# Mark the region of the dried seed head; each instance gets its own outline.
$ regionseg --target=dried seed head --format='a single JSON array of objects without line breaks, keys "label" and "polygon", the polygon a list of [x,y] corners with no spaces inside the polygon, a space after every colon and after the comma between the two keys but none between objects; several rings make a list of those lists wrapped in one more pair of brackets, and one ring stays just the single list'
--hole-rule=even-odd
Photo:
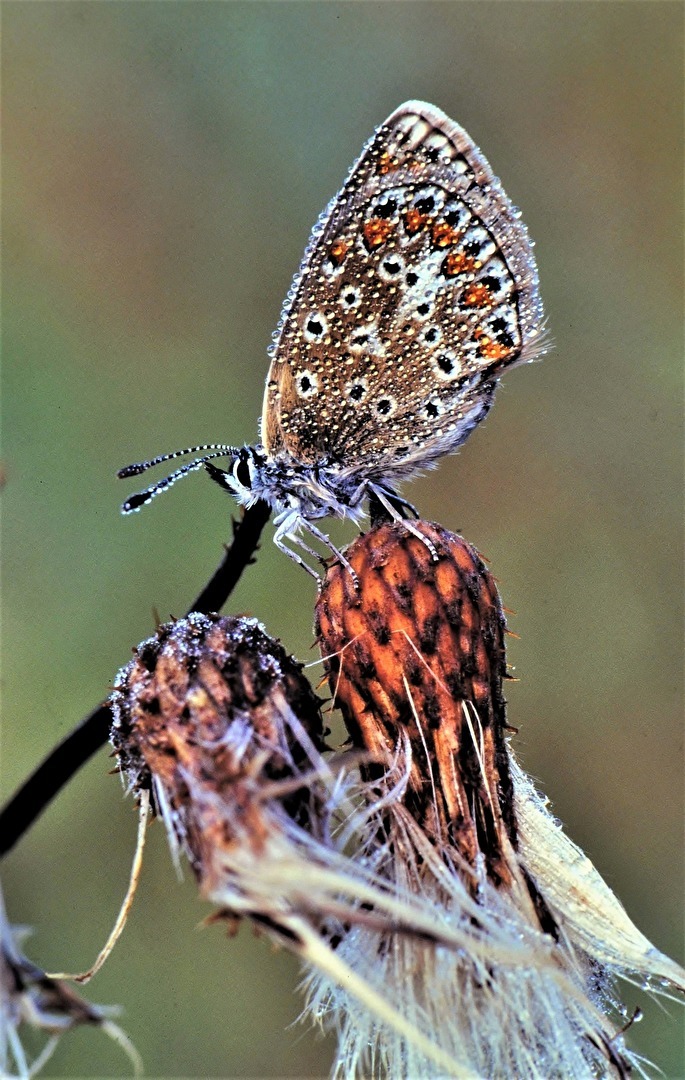
[{"label": "dried seed head", "polygon": [[[77,1027],[85,1025],[98,1027],[118,1043],[128,1056],[136,1077],[142,1075],[142,1060],[125,1034],[110,1018],[117,1010],[110,1007],[96,1006],[79,995],[64,981],[50,976],[24,955],[18,943],[27,935],[26,927],[12,927],[7,920],[3,898],[0,892],[0,1076],[25,1080],[40,1074],[63,1035]],[[36,1053],[37,1039],[44,1036],[42,1048],[31,1061],[31,1055]],[[25,1034],[27,1046],[23,1048],[21,1039]]]},{"label": "dried seed head", "polygon": [[[238,839],[234,832],[244,830],[252,846],[263,842],[265,823],[255,795],[259,785],[294,779],[309,763],[311,755],[323,748],[323,731],[319,704],[298,663],[252,619],[196,614],[161,627],[156,636],[139,645],[134,659],[119,673],[111,699],[114,721],[110,738],[131,787],[150,789],[157,812],[162,814],[187,853],[199,877],[206,875],[213,847]],[[293,784],[282,805],[295,820],[307,821],[309,793]],[[220,809],[221,801],[229,790],[228,804],[237,812],[231,817]]]},{"label": "dried seed head", "polygon": [[172,839],[191,858],[203,896],[218,905],[220,918],[248,917],[308,965],[309,1015],[336,1028],[340,1037],[335,1076],[386,1075],[422,1080],[438,1076],[626,1076],[629,1062],[611,983],[613,974],[635,972],[666,985],[679,979],[679,970],[641,936],[587,859],[567,840],[518,766],[504,741],[504,620],[493,580],[472,548],[439,527],[418,522],[416,536],[389,524],[373,530],[348,552],[360,586],[344,567],[330,570],[318,606],[318,623],[331,679],[355,744],[374,757],[360,783],[355,754],[326,762],[318,703],[297,665],[253,620],[195,616],[160,629],[119,676],[112,698],[114,744],[131,788],[149,789]]},{"label": "dried seed head", "polygon": [[[329,569],[317,604],[317,630],[331,686],[354,744],[372,752],[379,765],[367,768],[370,817],[363,854],[398,896],[417,898],[436,926],[449,926],[468,937],[467,945],[450,952],[417,937],[358,927],[335,944],[335,954],[386,996],[404,1017],[413,1018],[453,1064],[442,1076],[625,1077],[642,1063],[625,1046],[624,1032],[633,1020],[614,994],[614,976],[645,979],[660,993],[682,986],[683,972],[641,935],[588,859],[568,839],[518,765],[505,739],[505,623],[495,583],[472,546],[439,526],[419,521],[374,527],[345,552],[356,578],[336,564]],[[324,978],[310,979],[310,1012],[330,1019],[341,1032],[335,1076],[386,1075],[425,1080],[435,1075],[435,1061],[400,1027],[364,1015],[344,988]]]},{"label": "dried seed head", "polygon": [[474,548],[462,538],[437,525],[418,520],[413,526],[425,541],[399,524],[383,524],[360,538],[346,554],[359,579],[358,588],[347,570],[336,564],[328,571],[317,605],[317,631],[330,683],[353,742],[387,760],[405,731],[411,743],[413,768],[405,799],[406,806],[432,839],[454,844],[472,866],[480,851],[494,880],[508,877],[502,849],[516,842],[512,792],[504,737],[506,708],[501,686],[506,673],[504,616],[494,580]]}]

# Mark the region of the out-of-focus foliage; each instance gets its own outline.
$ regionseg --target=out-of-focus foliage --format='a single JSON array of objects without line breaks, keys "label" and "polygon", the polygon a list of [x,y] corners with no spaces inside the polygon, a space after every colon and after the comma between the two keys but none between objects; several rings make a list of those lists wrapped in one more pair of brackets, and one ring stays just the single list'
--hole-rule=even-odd
[{"label": "out-of-focus foliage", "polygon": [[[161,615],[181,614],[213,568],[229,533],[230,501],[200,474],[133,519],[119,518],[117,505],[130,491],[113,473],[131,460],[198,441],[255,441],[267,360],[265,350],[311,226],[375,125],[406,97],[432,100],[462,124],[484,150],[536,239],[542,291],[556,348],[543,362],[507,375],[492,415],[459,455],[407,490],[424,514],[462,532],[487,555],[518,635],[509,652],[521,680],[509,693],[518,756],[551,796],[557,812],[655,945],[682,959],[679,910],[682,894],[682,558],[680,497],[682,376],[682,168],[681,11],[670,4],[93,3],[4,4],[4,378],[3,792],[8,793],[63,734],[106,693],[114,674]],[[327,1071],[331,1047],[287,1025],[298,1013],[296,966],[245,931],[226,942],[217,928],[193,932],[206,913],[190,881],[177,885],[161,832],[153,829],[139,896],[126,933],[92,990],[97,1000],[123,1003],[123,1023],[153,1075],[320,1075]],[[46,970],[86,967],[102,944],[124,892],[136,819],[103,752],[94,759],[6,862],[9,918],[36,926],[27,953]],[[313,584],[272,547],[268,527],[264,550],[235,595],[231,610],[255,614],[301,658],[310,660]],[[119,1074],[125,1067],[115,1047],[80,1030],[61,1042],[50,1075]],[[683,1073],[679,1020],[652,1004],[632,1040],[673,1078]]]}]

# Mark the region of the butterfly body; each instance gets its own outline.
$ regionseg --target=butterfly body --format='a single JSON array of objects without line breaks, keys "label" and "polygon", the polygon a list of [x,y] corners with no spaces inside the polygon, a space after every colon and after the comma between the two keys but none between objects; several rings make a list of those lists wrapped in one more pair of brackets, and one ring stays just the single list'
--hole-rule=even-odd
[{"label": "butterfly body", "polygon": [[272,347],[261,421],[261,443],[253,447],[203,446],[210,451],[124,506],[134,510],[181,475],[224,453],[234,458],[227,472],[211,466],[212,476],[245,505],[263,498],[275,511],[276,543],[300,562],[285,543],[288,539],[311,551],[298,536],[302,528],[332,546],[312,522],[326,516],[362,518],[366,498],[374,495],[393,513],[394,487],[458,448],[489,411],[499,376],[509,367],[532,360],[544,350],[537,273],[527,232],[484,157],[463,130],[432,104],[407,102],[392,114],[367,143],[344,184],[317,222],[286,300]]},{"label": "butterfly body", "polygon": [[365,514],[365,504],[369,497],[374,497],[383,504],[392,516],[399,517],[398,506],[412,508],[386,484],[367,475],[361,479],[357,471],[329,465],[321,461],[310,464],[299,462],[281,453],[274,456],[267,455],[262,445],[241,447],[230,470],[219,469],[210,462],[204,463],[213,480],[233,495],[240,505],[248,507],[260,500],[266,501],[274,513],[275,541],[278,548],[313,573],[308,566],[286,543],[292,540],[314,557],[320,557],[299,538],[300,530],[306,530],[328,547],[345,566],[346,559],[314,524],[315,520],[327,517],[347,518],[359,524]]}]

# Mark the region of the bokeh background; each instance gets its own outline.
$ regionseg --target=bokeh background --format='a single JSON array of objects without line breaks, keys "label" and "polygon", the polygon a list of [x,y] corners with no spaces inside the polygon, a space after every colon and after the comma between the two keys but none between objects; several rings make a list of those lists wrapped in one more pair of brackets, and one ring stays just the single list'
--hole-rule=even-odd
[{"label": "bokeh background", "polygon": [[[541,362],[507,375],[492,415],[461,452],[407,492],[426,516],[463,532],[489,559],[518,635],[509,652],[521,681],[509,689],[516,752],[644,932],[662,949],[683,959],[682,440],[682,5],[675,3],[10,3],[4,3],[4,374],[3,793],[7,796],[50,748],[106,693],[114,674],[160,616],[180,615],[216,565],[230,531],[230,502],[201,474],[132,519],[120,518],[117,505],[133,488],[115,479],[115,469],[131,460],[201,441],[255,441],[270,337],[311,227],[374,127],[407,97],[432,100],[465,126],[487,155],[536,239],[542,289],[555,350]],[[141,887],[125,935],[88,995],[124,1006],[123,1023],[153,1076],[325,1076],[332,1045],[298,1025],[297,965],[245,929],[231,941],[217,928],[195,931],[208,910],[197,900],[192,879],[177,883],[160,827],[150,834]],[[11,919],[34,926],[29,955],[47,969],[79,969],[90,964],[110,928],[126,886],[136,819],[103,750],[85,768],[6,861],[5,882]],[[230,610],[254,613],[301,658],[311,659],[313,583],[272,548],[269,525],[263,551],[231,600]],[[646,1008],[631,1040],[672,1078],[684,1075],[681,1016],[626,987],[625,998]],[[124,1076],[127,1061],[102,1035],[82,1030],[64,1039],[47,1071],[54,1076]]]}]

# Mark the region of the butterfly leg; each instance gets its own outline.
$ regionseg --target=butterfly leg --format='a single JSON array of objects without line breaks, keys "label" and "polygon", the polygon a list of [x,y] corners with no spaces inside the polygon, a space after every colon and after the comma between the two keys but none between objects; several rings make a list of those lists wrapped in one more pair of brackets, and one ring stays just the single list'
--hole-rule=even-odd
[{"label": "butterfly leg", "polygon": [[359,584],[357,574],[340,550],[333,544],[328,535],[324,533],[310,521],[304,519],[303,524],[312,535],[331,551],[338,560],[348,571],[354,583],[355,590],[358,590]]},{"label": "butterfly leg", "polygon": [[[274,537],[274,542],[278,549],[309,573],[315,580],[320,587],[322,580],[319,574],[314,570],[295,552],[291,549],[287,547],[283,541]],[[308,551],[312,551],[300,541],[297,542]]]},{"label": "butterfly leg", "polygon": [[306,544],[297,534],[297,528],[304,523],[299,511],[288,510],[276,516],[274,522],[276,529],[273,539],[278,549],[303,568],[321,585],[321,577],[294,551],[285,544],[285,538],[297,545],[318,561],[322,562],[321,556]]},{"label": "butterfly leg", "polygon": [[[399,514],[405,521],[407,516],[417,519],[421,516],[416,507],[410,502],[391,489],[382,485],[374,485],[367,481],[366,487],[370,494],[378,498],[378,491],[382,492],[395,509],[399,511],[406,511],[406,515]],[[398,520],[395,516],[393,520]]]},{"label": "butterfly leg", "polygon": [[[376,499],[391,516],[393,520],[399,520],[403,516],[397,511],[406,511],[408,516],[419,518],[420,514],[415,506],[390,488],[384,485],[376,484],[368,480],[363,480],[355,491],[350,500],[350,505],[355,507],[365,498]],[[382,503],[379,497],[380,492],[384,495],[387,501]],[[388,509],[387,502],[391,503],[394,511]],[[373,523],[373,513],[371,509],[371,515]]]},{"label": "butterfly leg", "polygon": [[[392,499],[383,487],[366,481],[366,490],[377,499],[394,521],[400,524],[409,532],[422,542],[431,554],[432,561],[437,562],[439,558],[436,548],[430,540],[414,526],[412,522],[403,517],[393,503],[397,497],[393,495]],[[404,500],[399,500],[401,504],[414,509],[411,505]]]}]

